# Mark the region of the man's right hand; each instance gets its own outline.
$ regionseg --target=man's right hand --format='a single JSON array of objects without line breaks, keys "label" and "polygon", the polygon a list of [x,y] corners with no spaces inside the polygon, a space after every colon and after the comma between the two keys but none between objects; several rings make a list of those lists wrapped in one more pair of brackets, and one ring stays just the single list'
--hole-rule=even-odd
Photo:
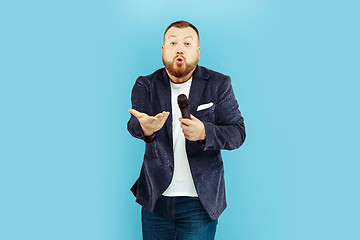
[{"label": "man's right hand", "polygon": [[150,136],[155,132],[161,129],[170,113],[165,111],[156,115],[157,116],[150,116],[145,113],[142,113],[134,109],[128,109],[129,113],[130,113],[137,118],[141,126],[145,136]]}]

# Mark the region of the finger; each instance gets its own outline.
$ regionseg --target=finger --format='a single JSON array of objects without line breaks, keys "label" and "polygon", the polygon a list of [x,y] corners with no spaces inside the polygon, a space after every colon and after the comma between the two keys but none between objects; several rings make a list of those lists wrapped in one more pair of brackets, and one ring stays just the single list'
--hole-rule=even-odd
[{"label": "finger", "polygon": [[191,120],[195,119],[198,120],[196,117],[191,114],[190,113]]},{"label": "finger", "polygon": [[144,115],[146,115],[148,114],[142,113],[134,109],[129,109],[128,111],[137,118],[138,118]]},{"label": "finger", "polygon": [[182,131],[184,135],[186,139],[187,137],[187,135],[184,131],[183,129]]},{"label": "finger", "polygon": [[166,116],[161,119],[160,118],[161,125],[163,125],[167,119],[168,115]]},{"label": "finger", "polygon": [[184,124],[188,126],[190,126],[192,124],[192,120],[185,118],[179,118],[179,121]]},{"label": "finger", "polygon": [[154,117],[159,118],[161,118],[163,112],[161,113],[159,113],[154,116]]},{"label": "finger", "polygon": [[159,118],[165,118],[166,119],[169,115],[171,113],[164,111],[161,113],[159,113],[154,117]]},{"label": "finger", "polygon": [[164,111],[162,114],[162,116],[166,119],[170,114],[170,112],[168,112]]},{"label": "finger", "polygon": [[184,132],[184,130],[187,131],[188,131],[189,128],[190,130],[190,126],[186,125],[182,123],[181,122],[180,126],[183,130]]},{"label": "finger", "polygon": [[190,140],[190,136],[187,134],[183,132],[185,138],[189,140]]},{"label": "finger", "polygon": [[156,118],[159,123],[164,124],[167,119],[167,116],[163,117]]},{"label": "finger", "polygon": [[156,120],[159,125],[163,125],[167,119],[170,113],[169,112],[165,112],[164,110],[164,112],[157,114],[155,117]]}]

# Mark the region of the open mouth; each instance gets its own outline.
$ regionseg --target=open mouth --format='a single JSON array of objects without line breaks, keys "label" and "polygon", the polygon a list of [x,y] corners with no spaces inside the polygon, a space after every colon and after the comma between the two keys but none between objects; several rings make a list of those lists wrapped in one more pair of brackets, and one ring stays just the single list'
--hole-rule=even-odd
[{"label": "open mouth", "polygon": [[179,56],[176,60],[177,64],[181,65],[182,64],[184,60],[180,57]]}]

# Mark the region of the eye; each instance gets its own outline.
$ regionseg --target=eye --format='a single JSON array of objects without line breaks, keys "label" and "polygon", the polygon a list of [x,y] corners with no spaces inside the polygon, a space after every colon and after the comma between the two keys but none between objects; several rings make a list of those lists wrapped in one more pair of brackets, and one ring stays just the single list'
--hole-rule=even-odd
[{"label": "eye", "polygon": [[177,44],[174,42],[170,42],[171,47],[172,46],[175,46]]},{"label": "eye", "polygon": [[188,43],[185,43],[186,46],[190,46],[191,44],[187,42]]}]

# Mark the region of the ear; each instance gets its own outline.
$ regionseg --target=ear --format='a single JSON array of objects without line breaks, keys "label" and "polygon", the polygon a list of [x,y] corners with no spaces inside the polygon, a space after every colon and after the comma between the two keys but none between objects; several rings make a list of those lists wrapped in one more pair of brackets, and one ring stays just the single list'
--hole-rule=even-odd
[{"label": "ear", "polygon": [[164,45],[162,45],[162,52],[164,48]]}]

